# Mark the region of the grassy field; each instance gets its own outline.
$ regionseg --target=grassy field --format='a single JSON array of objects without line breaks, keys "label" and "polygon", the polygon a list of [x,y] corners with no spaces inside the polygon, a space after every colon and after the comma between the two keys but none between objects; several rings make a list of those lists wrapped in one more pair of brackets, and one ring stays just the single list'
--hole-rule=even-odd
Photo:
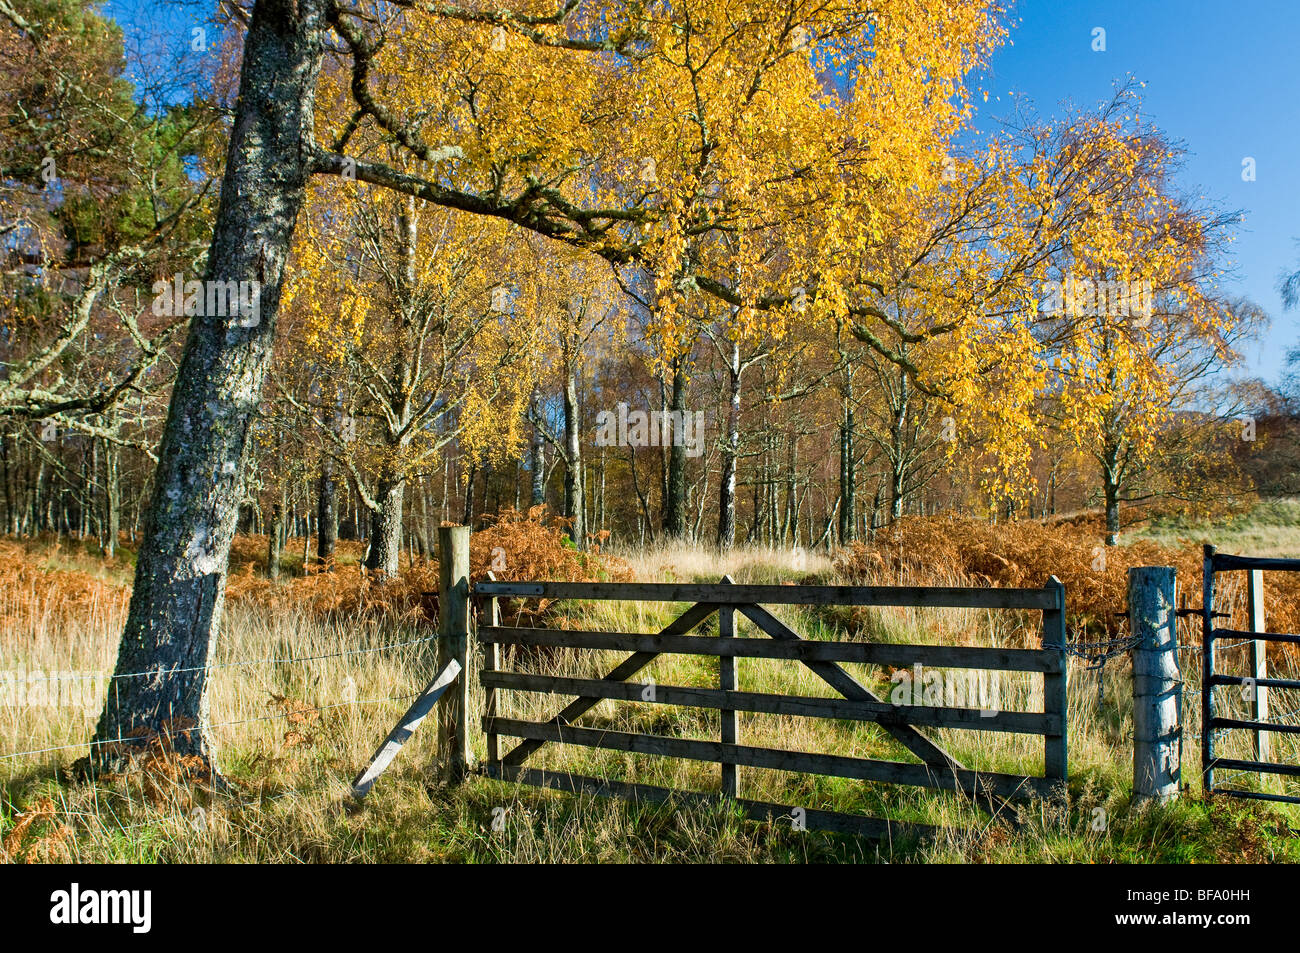
[{"label": "grassy field", "polygon": [[1276,499],[1263,501],[1246,512],[1213,520],[1173,517],[1155,520],[1128,533],[1128,541],[1150,541],[1165,545],[1213,544],[1221,551],[1261,557],[1282,556],[1296,556],[1300,551],[1300,499]]},{"label": "grassy field", "polygon": [[[277,584],[258,578],[259,540],[237,545],[226,619],[212,681],[212,718],[219,766],[239,791],[221,796],[192,784],[163,756],[131,774],[83,784],[67,774],[94,725],[123,622],[130,575],[130,553],[107,565],[91,549],[38,541],[0,541],[0,646],[6,671],[96,673],[76,704],[0,705],[0,754],[36,752],[0,760],[0,854],[8,861],[74,860],[96,862],[533,861],[1254,862],[1300,860],[1299,817],[1248,802],[1202,801],[1197,786],[1198,751],[1184,751],[1185,795],[1168,806],[1131,809],[1130,677],[1122,658],[1097,672],[1072,663],[1070,675],[1070,795],[1068,805],[1028,804],[1015,825],[989,818],[953,794],[741,768],[746,797],[942,825],[952,830],[930,841],[876,842],[742,820],[729,808],[647,807],[521,788],[475,776],[451,789],[431,783],[435,739],[426,724],[359,811],[348,808],[346,785],[433,671],[433,651],[418,595],[432,579],[430,566],[416,567],[398,586],[380,593],[366,588],[347,550],[336,573],[304,577],[292,563]],[[1011,646],[1037,645],[1037,620],[1025,614],[968,610],[789,609],[776,614],[809,638]],[[644,580],[775,582],[859,578],[854,561],[820,554],[741,550],[722,558],[703,550],[671,548],[624,554],[623,572]],[[1129,534],[1133,543],[1192,550],[1204,538],[1226,550],[1271,555],[1300,553],[1300,504],[1268,503],[1219,527],[1174,522]],[[911,760],[877,725],[742,713],[744,742],[794,750]],[[530,764],[701,792],[718,788],[718,766],[550,744]],[[1042,740],[989,732],[939,731],[936,738],[968,766],[1026,774],[1042,772]],[[687,737],[717,738],[716,712],[604,701],[583,723]],[[674,618],[681,605],[568,603],[551,608],[549,625],[651,632]],[[739,666],[740,689],[829,696],[830,689],[798,663],[743,659]],[[716,659],[662,657],[642,674],[664,685],[717,685]],[[590,677],[612,665],[612,654],[591,652],[520,660],[529,670]],[[1041,704],[1041,683],[1024,674],[1001,683],[1003,709],[1036,710]],[[501,714],[535,719],[555,713],[555,698],[506,692]],[[923,581],[914,568],[882,559],[873,580],[969,583],[954,567]],[[863,665],[848,668],[878,694],[890,694],[889,672]],[[1027,573],[1028,558],[1008,550],[996,558]],[[1273,666],[1297,677],[1294,657],[1280,657]],[[1195,658],[1184,652],[1185,680],[1196,682]],[[1274,759],[1300,761],[1293,743]],[[1188,725],[1197,723],[1194,702],[1187,701]],[[1104,575],[1123,572],[1115,557]]]}]

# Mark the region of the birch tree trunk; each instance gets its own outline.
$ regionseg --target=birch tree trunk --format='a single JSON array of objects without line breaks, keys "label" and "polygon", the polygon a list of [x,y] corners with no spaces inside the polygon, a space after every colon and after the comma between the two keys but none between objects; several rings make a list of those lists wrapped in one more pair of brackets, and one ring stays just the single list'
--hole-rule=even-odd
[{"label": "birch tree trunk", "polygon": [[324,567],[329,566],[335,554],[338,536],[338,518],[337,487],[334,460],[326,454],[322,459],[319,477],[317,517],[317,560]]},{"label": "birch tree trunk", "polygon": [[899,373],[898,397],[891,426],[892,451],[890,455],[890,505],[891,523],[897,520],[903,515],[906,501],[909,459],[906,444],[906,430],[910,399],[909,379],[904,371]]},{"label": "birch tree trunk", "polygon": [[462,525],[472,526],[474,517],[474,487],[478,472],[478,465],[471,465],[468,470],[462,513]]},{"label": "birch tree trunk", "polygon": [[[668,465],[663,523],[663,530],[667,537],[681,539],[687,535],[686,482],[687,449],[679,433],[674,429],[672,442],[668,449]],[[686,384],[683,362],[680,357],[673,365],[670,412],[673,420],[679,422],[683,420],[685,412]]]},{"label": "birch tree trunk", "polygon": [[[535,507],[545,503],[545,477],[544,438],[539,425],[534,423],[530,457],[531,487],[530,506]],[[534,413],[540,415],[540,402],[535,395],[534,400]]]},{"label": "birch tree trunk", "polygon": [[577,391],[577,373],[575,364],[570,360],[566,369],[564,399],[564,435],[566,451],[565,498],[565,514],[572,522],[567,532],[578,550],[585,549],[586,532],[585,519],[585,495],[583,481],[581,429]]},{"label": "birch tree trunk", "polygon": [[116,771],[152,737],[167,734],[178,752],[209,758],[201,726],[207,719],[206,675],[221,618],[229,552],[237,519],[248,434],[269,363],[284,268],[309,175],[316,82],[321,63],[325,4],[320,0],[257,0],[244,44],[238,99],[205,278],[210,281],[258,281],[261,290],[258,320],[198,315],[192,319],[161,443],[152,501],[140,546],[130,607],[115,672],[153,674],[115,680],[96,729],[91,766]]},{"label": "birch tree trunk", "polygon": [[741,373],[739,341],[732,340],[730,349],[728,374],[729,398],[727,421],[727,431],[723,452],[717,544],[720,549],[729,549],[734,546],[736,523],[736,492],[741,404]]},{"label": "birch tree trunk", "polygon": [[283,539],[283,508],[279,502],[272,505],[272,516],[268,531],[267,574],[268,579],[274,580],[278,578],[280,571],[281,550]]},{"label": "birch tree trunk", "polygon": [[400,553],[403,518],[405,478],[389,474],[381,478],[378,485],[376,497],[377,508],[371,512],[370,547],[367,555],[366,568],[376,573],[381,583],[398,576],[400,569]]},{"label": "birch tree trunk", "polygon": [[1116,475],[1117,467],[1107,463],[1103,468],[1103,488],[1105,515],[1105,546],[1118,546],[1120,532],[1120,517],[1119,502],[1120,488],[1119,481]]},{"label": "birch tree trunk", "polygon": [[854,434],[853,381],[851,368],[846,368],[843,398],[843,416],[840,435],[840,481],[839,538],[841,544],[852,542],[856,534],[856,485],[857,479]]},{"label": "birch tree trunk", "polygon": [[114,558],[121,526],[121,495],[120,462],[121,448],[110,441],[104,441],[104,469],[105,489],[104,512],[104,554],[109,561]]}]

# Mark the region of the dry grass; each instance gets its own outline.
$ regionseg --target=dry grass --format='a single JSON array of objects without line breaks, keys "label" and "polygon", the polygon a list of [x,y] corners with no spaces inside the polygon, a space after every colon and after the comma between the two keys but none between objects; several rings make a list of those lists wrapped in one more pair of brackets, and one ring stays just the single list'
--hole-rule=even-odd
[{"label": "dry grass", "polygon": [[824,550],[787,549],[741,545],[722,553],[709,546],[682,543],[656,543],[643,548],[620,549],[615,552],[627,563],[633,578],[644,581],[704,581],[715,582],[729,574],[735,583],[748,584],[795,582],[810,576],[827,575],[832,569],[832,560]]},{"label": "dry grass", "polygon": [[[1177,569],[1179,607],[1199,606],[1202,554],[1199,541],[1181,540],[1156,541],[1142,537],[1118,547],[1104,547],[1102,523],[1096,514],[1088,514],[1051,522],[1028,521],[997,525],[961,517],[907,517],[879,533],[872,545],[855,544],[841,553],[834,564],[842,577],[863,583],[931,585],[941,584],[1010,587],[1040,587],[1055,574],[1066,586],[1068,621],[1073,638],[1097,640],[1116,637],[1126,630],[1127,570],[1136,566],[1172,566]],[[1300,574],[1268,573],[1264,580],[1269,631],[1300,632]],[[1248,628],[1244,573],[1222,573],[1216,610],[1230,612],[1232,627]],[[1290,555],[1297,552],[1293,525]]]},{"label": "dry grass", "polygon": [[[258,575],[265,539],[241,539],[211,688],[213,733],[220,768],[242,788],[239,796],[215,795],[161,750],[145,772],[88,784],[72,782],[62,774],[93,727],[126,611],[125,569],[44,544],[0,542],[0,647],[7,669],[97,673],[83,705],[0,707],[0,754],[52,747],[59,750],[0,761],[0,849],[8,861],[636,861],[918,860],[923,861],[1267,860],[1295,854],[1267,808],[1234,804],[1209,808],[1194,796],[1197,752],[1184,752],[1190,797],[1160,813],[1129,811],[1126,792],[1131,766],[1128,672],[1122,661],[1098,673],[1071,666],[1072,803],[1068,811],[1034,811],[1020,832],[985,823],[957,797],[890,786],[741,769],[747,797],[965,827],[926,846],[877,844],[742,822],[733,811],[638,807],[515,788],[476,777],[457,789],[429,788],[435,733],[418,733],[357,815],[342,809],[347,783],[432,672],[431,607],[423,594],[436,588],[436,565],[419,564],[390,586],[374,586],[353,566],[270,582]],[[1091,569],[1094,527],[1087,523],[988,528],[943,521],[906,521],[871,550],[859,546],[833,563],[826,555],[739,549],[725,556],[681,546],[616,557],[576,554],[542,513],[509,515],[473,539],[472,573],[479,578],[497,561],[499,578],[715,580],[725,572],[740,582],[832,581],[839,569],[855,581],[1039,585],[1050,571],[1066,580],[1075,620],[1102,620],[1113,608],[1115,583],[1127,565],[1186,558],[1195,548],[1150,542],[1108,553],[1105,571]],[[1002,645],[1035,644],[1036,622],[1023,615],[969,610],[809,610],[786,606],[777,614],[807,637]],[[740,716],[745,742],[785,749],[911,760],[875,725],[760,715]],[[552,744],[529,763],[701,792],[717,788],[718,766]],[[717,737],[716,712],[606,701],[584,719],[584,724],[696,738]],[[945,730],[936,739],[968,765],[1018,773],[1041,771],[1042,743],[1010,734]],[[549,607],[550,617],[575,627],[654,632],[681,610],[671,605],[597,602]],[[745,659],[738,667],[742,690],[831,696],[829,688],[798,663]],[[637,677],[665,685],[716,685],[716,660],[662,656]],[[521,660],[524,669],[588,677],[604,673],[617,659],[612,653],[567,653]],[[1041,704],[1041,680],[1022,675],[1003,682],[1002,708],[1032,711]],[[556,699],[525,693],[503,693],[502,714],[535,719],[554,714]],[[879,694],[889,694],[889,671],[853,665],[853,674]],[[1092,810],[1101,805],[1114,820],[1109,834],[1091,832]],[[1185,657],[1187,680],[1195,681],[1194,658]]]}]

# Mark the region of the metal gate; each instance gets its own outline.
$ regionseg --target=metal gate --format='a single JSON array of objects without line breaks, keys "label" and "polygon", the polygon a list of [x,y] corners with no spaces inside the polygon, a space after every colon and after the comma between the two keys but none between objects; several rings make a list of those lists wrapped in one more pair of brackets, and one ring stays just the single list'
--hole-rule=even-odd
[{"label": "metal gate", "polygon": [[[1266,632],[1263,591],[1263,571],[1300,572],[1300,559],[1249,557],[1216,553],[1214,546],[1204,546],[1202,626],[1202,764],[1204,791],[1242,798],[1300,804],[1300,794],[1244,790],[1216,785],[1216,771],[1300,777],[1300,763],[1281,763],[1271,760],[1270,734],[1300,735],[1300,705],[1282,706],[1289,710],[1270,716],[1270,691],[1300,691],[1300,679],[1269,677],[1265,649],[1268,642],[1300,645],[1300,635]],[[1213,612],[1217,572],[1246,571],[1249,575],[1249,630],[1216,627],[1215,620],[1229,614]],[[1230,731],[1248,731],[1254,733],[1254,759],[1221,757],[1216,752],[1216,736]],[[1222,640],[1250,647],[1250,668],[1248,674],[1231,674],[1218,670],[1216,653]],[[1235,685],[1250,706],[1250,718],[1221,717],[1215,688]]]}]

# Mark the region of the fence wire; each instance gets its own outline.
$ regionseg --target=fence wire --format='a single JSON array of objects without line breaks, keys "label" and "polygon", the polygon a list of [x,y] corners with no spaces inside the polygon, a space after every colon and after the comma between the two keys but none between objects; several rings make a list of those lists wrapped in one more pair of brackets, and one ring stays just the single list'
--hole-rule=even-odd
[{"label": "fence wire", "polygon": [[[434,635],[369,647],[294,657],[276,656],[219,663],[208,666],[116,674],[111,676],[93,673],[60,673],[58,677],[107,678],[110,684],[121,679],[157,676],[192,671],[244,668],[261,665],[301,664],[331,659],[375,654],[437,641]],[[62,821],[93,820],[106,831],[123,832],[157,826],[162,818],[154,818],[140,823],[122,824],[116,813],[109,809],[111,823],[102,814],[83,811],[56,810],[48,817]],[[0,762],[72,750],[93,749],[101,746],[141,741],[138,737],[120,738],[110,739],[92,739],[71,744],[57,745],[0,754]],[[420,695],[420,690],[403,694],[351,700],[324,705],[313,705],[310,710],[315,713],[339,709],[409,701]],[[226,720],[205,725],[202,730],[212,730],[287,719],[301,712],[284,710],[264,715]],[[192,826],[197,822],[193,816],[186,815],[173,818]],[[299,795],[299,791],[294,790],[268,798],[274,800]],[[15,812],[17,806],[10,803],[9,809]]]},{"label": "fence wire", "polygon": [[[114,739],[91,740],[75,743],[0,755],[0,761],[31,755],[89,747],[141,741],[139,737],[118,738]],[[343,702],[327,705],[311,706],[311,711],[316,712],[331,710],[338,708],[408,700],[417,696],[421,692],[413,692],[409,694]],[[269,721],[290,716],[299,712],[284,711],[268,715],[213,723],[203,726],[205,730]],[[199,729],[179,729],[174,734],[181,734]]]},{"label": "fence wire", "polygon": [[435,641],[438,636],[428,636],[401,642],[389,643],[379,646],[306,656],[271,657],[262,659],[240,660],[201,666],[179,667],[138,672],[107,675],[100,673],[60,673],[59,678],[106,679],[111,682],[121,679],[156,677],[201,671],[212,671],[263,664],[291,664],[380,652]]},{"label": "fence wire", "polygon": [[[295,664],[367,654],[374,654],[436,641],[436,635],[375,646],[299,657],[272,657],[217,663],[209,666],[151,670],[147,672],[122,673],[110,676],[94,673],[58,673],[57,678],[61,680],[66,677],[99,679],[106,678],[110,683],[119,679],[162,676],[197,671],[211,671],[260,665]],[[138,737],[101,739],[0,754],[0,761],[69,750],[140,741]],[[312,706],[312,710],[317,712],[358,705],[368,705],[407,700],[419,695],[419,691],[401,695],[352,700],[326,705]],[[203,727],[208,730],[287,718],[293,713],[288,710],[267,715],[212,723]]]},{"label": "fence wire", "polygon": [[1141,637],[1131,636],[1127,638],[1092,642],[1077,640],[1073,642],[1067,642],[1066,648],[1067,654],[1077,658],[1086,663],[1085,670],[1102,670],[1107,662],[1129,652],[1140,643]]}]

